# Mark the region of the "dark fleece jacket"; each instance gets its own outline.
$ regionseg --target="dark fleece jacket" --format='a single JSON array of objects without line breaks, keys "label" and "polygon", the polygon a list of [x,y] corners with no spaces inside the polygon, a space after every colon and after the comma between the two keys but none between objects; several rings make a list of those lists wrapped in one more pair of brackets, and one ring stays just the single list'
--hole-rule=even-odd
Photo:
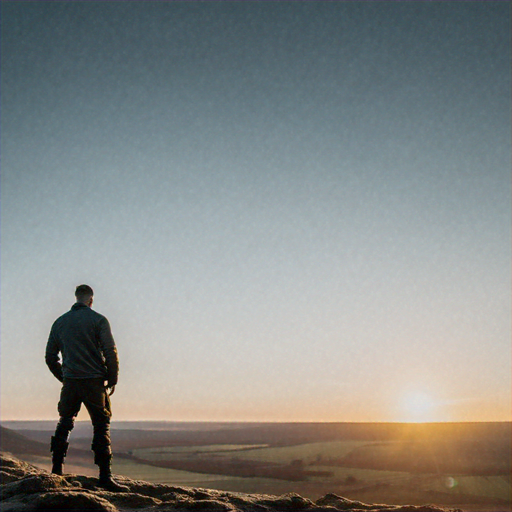
[{"label": "dark fleece jacket", "polygon": [[[108,320],[102,315],[94,311],[84,303],[75,303],[70,310],[55,321],[51,329],[46,349],[46,364],[57,379],[61,381],[65,378],[81,379],[86,378],[103,378],[108,381],[108,386],[113,386],[117,383],[119,368],[117,351]],[[59,351],[62,356],[62,365],[59,359]]]}]

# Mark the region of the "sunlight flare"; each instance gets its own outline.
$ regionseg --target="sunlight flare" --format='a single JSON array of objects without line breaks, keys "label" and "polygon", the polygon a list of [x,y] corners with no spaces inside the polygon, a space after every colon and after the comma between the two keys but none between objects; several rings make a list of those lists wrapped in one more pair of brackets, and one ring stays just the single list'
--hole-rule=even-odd
[{"label": "sunlight flare", "polygon": [[415,392],[410,392],[403,396],[402,401],[402,409],[404,417],[404,421],[417,422],[425,422],[436,421],[435,415],[436,411],[436,404],[432,396],[425,392],[421,391],[413,391]]}]

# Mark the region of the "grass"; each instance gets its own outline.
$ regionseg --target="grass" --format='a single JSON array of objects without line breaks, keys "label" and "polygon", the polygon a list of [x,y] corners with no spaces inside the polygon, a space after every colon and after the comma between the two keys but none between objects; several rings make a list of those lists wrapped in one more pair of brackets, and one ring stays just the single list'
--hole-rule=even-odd
[{"label": "grass", "polygon": [[235,452],[266,448],[268,444],[260,445],[234,445],[232,444],[228,445],[220,444],[218,445],[184,446],[171,446],[148,448],[144,448],[131,450],[131,452],[134,456],[153,461],[169,459],[168,458],[173,455],[193,455],[221,453],[231,454]]},{"label": "grass", "polygon": [[[119,468],[119,472],[128,475],[139,474],[138,478],[161,482],[183,483],[183,485],[194,485],[213,486],[220,489],[242,492],[265,492],[275,494],[286,492],[298,492],[308,497],[318,497],[328,492],[347,493],[357,500],[358,491],[362,496],[369,492],[377,492],[383,497],[395,497],[395,502],[401,496],[411,500],[413,496],[425,496],[429,493],[439,493],[453,498],[471,495],[477,497],[511,501],[511,482],[508,476],[471,476],[413,473],[406,471],[345,467],[339,465],[343,458],[355,450],[363,450],[369,454],[390,450],[380,443],[348,440],[341,441],[308,443],[296,446],[276,447],[269,447],[265,445],[217,445],[155,448],[135,450],[134,454],[138,457],[153,461],[166,460],[185,455],[198,459],[225,458],[288,465],[299,462],[306,470],[330,472],[330,476],[310,476],[306,482],[281,482],[268,478],[238,478],[230,476],[206,475],[153,467],[138,468],[136,463],[123,462],[124,466]],[[131,466],[131,474],[123,472]],[[381,487],[380,491],[369,491]]]},{"label": "grass", "polygon": [[228,477],[220,475],[216,475],[202,474],[172,469],[152,466],[139,463],[117,457],[113,461],[113,471],[114,473],[123,475],[133,479],[150,481],[156,483],[166,483],[187,486],[198,486],[205,487],[210,482],[226,480],[233,480],[233,477]]},{"label": "grass", "polygon": [[443,478],[439,479],[438,483],[440,489],[450,489],[450,492],[464,494],[469,494],[478,496],[482,496],[501,499],[511,501],[511,485],[510,480],[503,476],[454,476],[456,477]]},{"label": "grass", "polygon": [[317,463],[325,459],[342,457],[358,447],[367,445],[367,442],[355,441],[339,441],[333,442],[310,443],[296,446],[278,447],[268,447],[268,445],[220,445],[198,446],[145,448],[133,450],[135,456],[148,460],[164,460],[175,454],[191,454],[199,456],[206,455],[236,456],[236,459],[288,464],[296,460],[302,460],[304,464]]},{"label": "grass", "polygon": [[334,442],[327,442],[311,443],[295,446],[266,448],[246,451],[236,456],[243,459],[288,464],[296,460],[302,460],[304,464],[318,463],[322,460],[330,458],[336,458],[344,456],[357,447],[368,444],[367,442],[355,441],[336,441]]}]

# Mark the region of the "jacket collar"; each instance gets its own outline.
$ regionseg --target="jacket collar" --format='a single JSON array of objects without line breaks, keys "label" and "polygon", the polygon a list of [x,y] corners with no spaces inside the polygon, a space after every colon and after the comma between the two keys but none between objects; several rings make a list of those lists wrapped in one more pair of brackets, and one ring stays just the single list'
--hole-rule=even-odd
[{"label": "jacket collar", "polygon": [[74,310],[76,310],[82,308],[87,308],[89,307],[85,304],[80,302],[78,302],[74,304],[71,309]]}]

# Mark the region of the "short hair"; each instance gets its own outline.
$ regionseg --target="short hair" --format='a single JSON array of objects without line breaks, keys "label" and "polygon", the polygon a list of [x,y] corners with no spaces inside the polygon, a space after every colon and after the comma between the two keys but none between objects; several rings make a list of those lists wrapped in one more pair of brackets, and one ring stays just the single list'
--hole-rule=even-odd
[{"label": "short hair", "polygon": [[90,286],[83,284],[76,287],[75,294],[76,300],[79,302],[85,302],[92,298],[94,294],[93,290]]}]

